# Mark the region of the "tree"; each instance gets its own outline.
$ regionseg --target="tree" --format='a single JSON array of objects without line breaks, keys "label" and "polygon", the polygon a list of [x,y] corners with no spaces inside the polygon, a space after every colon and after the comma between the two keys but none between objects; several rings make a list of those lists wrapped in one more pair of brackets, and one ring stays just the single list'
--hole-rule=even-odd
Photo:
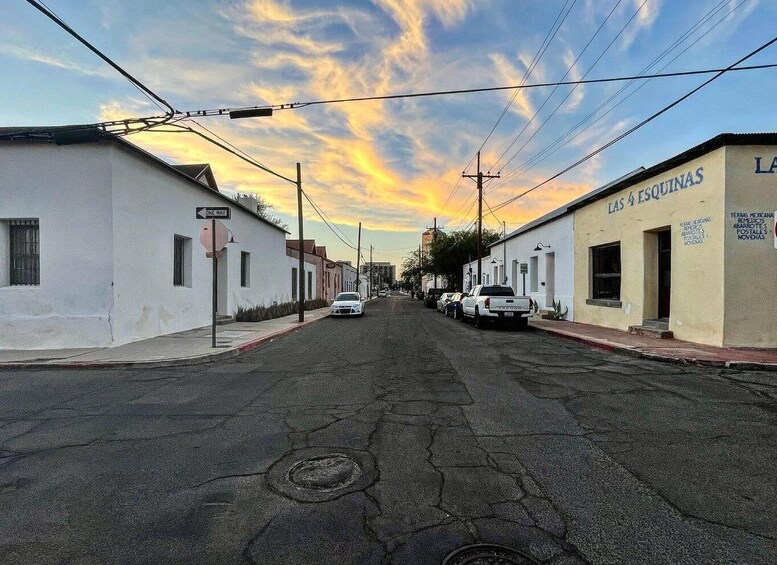
[{"label": "tree", "polygon": [[402,263],[402,274],[403,288],[409,290],[415,287],[420,287],[421,281],[422,271],[417,251],[413,251],[406,256]]},{"label": "tree", "polygon": [[[431,242],[430,255],[427,262],[424,266],[424,272],[444,277],[449,281],[449,285],[459,290],[464,289],[462,266],[477,257],[477,231],[457,231],[437,238]],[[483,229],[483,252],[485,253],[488,247],[500,238],[499,232]]]},{"label": "tree", "polygon": [[273,216],[270,211],[275,207],[259,195],[244,193],[237,193],[232,199],[253,210],[261,217],[266,220],[285,230],[288,230],[288,225],[284,223],[281,219]]}]

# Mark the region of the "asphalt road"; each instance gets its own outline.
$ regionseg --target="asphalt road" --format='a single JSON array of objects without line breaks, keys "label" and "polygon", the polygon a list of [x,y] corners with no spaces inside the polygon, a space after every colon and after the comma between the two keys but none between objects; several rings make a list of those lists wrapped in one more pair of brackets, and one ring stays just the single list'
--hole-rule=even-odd
[{"label": "asphalt road", "polygon": [[211,365],[149,370],[0,372],[0,563],[172,563],[437,564],[459,547],[490,542],[513,548],[545,563],[773,563],[777,550],[777,381],[773,374],[689,367],[616,356],[534,331],[475,330],[403,296],[371,301],[363,319],[325,319],[235,360]]}]

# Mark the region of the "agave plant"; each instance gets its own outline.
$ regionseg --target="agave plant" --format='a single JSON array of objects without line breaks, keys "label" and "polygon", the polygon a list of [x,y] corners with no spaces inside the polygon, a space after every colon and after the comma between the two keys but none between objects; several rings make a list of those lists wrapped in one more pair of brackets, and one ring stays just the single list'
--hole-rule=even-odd
[{"label": "agave plant", "polygon": [[553,319],[557,320],[561,320],[565,319],[568,313],[568,307],[566,307],[562,313],[561,308],[561,301],[553,300]]}]

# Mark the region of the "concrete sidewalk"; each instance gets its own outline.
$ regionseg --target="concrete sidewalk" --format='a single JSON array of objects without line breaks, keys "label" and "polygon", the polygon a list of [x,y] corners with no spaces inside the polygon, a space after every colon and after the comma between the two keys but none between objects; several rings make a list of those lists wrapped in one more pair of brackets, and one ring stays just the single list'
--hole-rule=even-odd
[{"label": "concrete sidewalk", "polygon": [[586,324],[561,320],[545,320],[530,318],[530,325],[539,330],[587,344],[599,348],[628,355],[662,361],[688,363],[737,369],[751,369],[777,371],[777,349],[737,348],[716,347],[674,339],[661,339],[630,334],[623,331]]},{"label": "concrete sidewalk", "polygon": [[305,322],[299,323],[297,314],[260,322],[239,322],[217,327],[217,347],[212,349],[212,335],[210,326],[148,339],[110,348],[67,349],[51,350],[0,350],[0,368],[19,368],[68,367],[77,368],[100,367],[106,368],[127,367],[147,368],[204,363],[236,356],[253,349],[280,336],[288,334],[329,315],[329,307],[305,312]]}]

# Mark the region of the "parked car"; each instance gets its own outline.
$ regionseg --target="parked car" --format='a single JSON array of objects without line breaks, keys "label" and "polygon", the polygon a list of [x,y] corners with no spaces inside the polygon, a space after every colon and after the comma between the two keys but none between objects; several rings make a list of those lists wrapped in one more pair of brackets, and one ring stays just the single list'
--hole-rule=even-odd
[{"label": "parked car", "polygon": [[424,303],[427,308],[435,308],[437,305],[437,301],[442,293],[444,292],[444,289],[432,288],[426,291],[426,294],[424,299]]},{"label": "parked car", "polygon": [[437,310],[442,313],[445,312],[445,308],[447,304],[450,300],[454,293],[450,292],[445,292],[440,295],[437,301]]},{"label": "parked car", "polygon": [[419,300],[423,301],[424,299],[424,292],[419,290],[419,291],[416,292],[416,298]]},{"label": "parked car", "polygon": [[330,307],[330,315],[335,317],[344,316],[364,316],[364,302],[359,293],[351,292],[338,293]]},{"label": "parked car", "polygon": [[449,316],[455,319],[461,319],[461,303],[466,294],[458,292],[453,294],[451,298],[448,302],[445,307],[445,313],[446,317]]},{"label": "parked car", "polygon": [[379,298],[382,297],[384,298],[388,296],[388,291],[384,289],[382,289],[378,291],[378,296]]},{"label": "parked car", "polygon": [[486,322],[508,323],[513,326],[522,329],[528,328],[528,317],[532,311],[532,299],[527,296],[515,296],[511,287],[499,285],[476,285],[462,301],[462,321],[473,320],[476,328],[483,328]]}]

